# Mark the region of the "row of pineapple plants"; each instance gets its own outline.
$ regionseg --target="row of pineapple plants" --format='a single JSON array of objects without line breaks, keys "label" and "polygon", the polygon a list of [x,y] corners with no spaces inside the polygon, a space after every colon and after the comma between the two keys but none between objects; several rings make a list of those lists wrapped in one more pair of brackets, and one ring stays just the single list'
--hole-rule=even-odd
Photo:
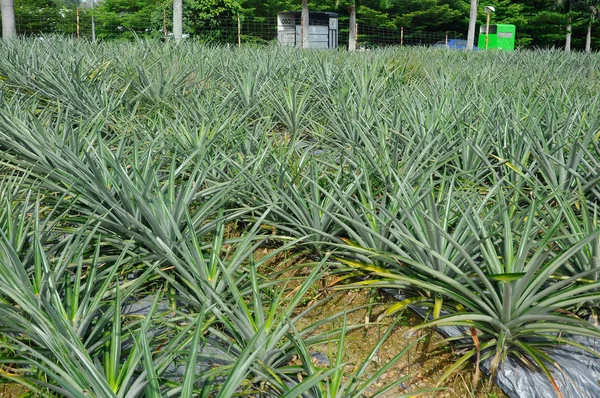
[{"label": "row of pineapple plants", "polygon": [[[368,366],[385,339],[349,374],[344,362],[344,340],[349,327],[321,328],[346,315],[344,310],[299,331],[297,321],[332,297],[303,307],[307,293],[327,274],[340,274],[339,294],[352,287],[398,289],[406,299],[388,306],[379,321],[388,322],[409,304],[430,308],[425,326],[461,325],[466,334],[452,339],[467,352],[443,375],[441,383],[466,361],[492,359],[492,374],[508,355],[534,365],[552,381],[554,363],[547,350],[560,344],[579,345],[569,335],[600,337],[594,323],[598,306],[600,164],[598,56],[533,51],[513,54],[470,54],[422,49],[387,49],[364,54],[301,52],[281,48],[239,49],[208,47],[192,42],[177,46],[144,42],[95,45],[48,38],[2,44],[0,126],[2,212],[0,216],[1,375],[43,394],[66,396],[355,396],[384,393],[403,379],[374,391],[372,386],[394,361],[373,372]],[[280,267],[305,267],[313,271],[297,282],[268,275],[269,264],[283,255],[291,260]],[[339,341],[327,367],[315,366],[311,357],[314,346]],[[129,308],[140,299],[149,304],[142,315]],[[266,244],[271,250],[266,257],[253,255]],[[289,295],[288,283],[300,284]]]}]

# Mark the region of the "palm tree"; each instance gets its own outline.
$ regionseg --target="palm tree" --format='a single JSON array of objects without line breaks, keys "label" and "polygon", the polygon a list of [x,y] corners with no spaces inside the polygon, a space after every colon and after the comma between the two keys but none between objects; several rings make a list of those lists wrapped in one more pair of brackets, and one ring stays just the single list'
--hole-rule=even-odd
[{"label": "palm tree", "polygon": [[556,8],[559,8],[567,12],[568,16],[568,21],[566,29],[565,49],[566,53],[571,51],[572,23],[571,16],[570,14],[572,10],[572,0],[555,0],[555,4]]},{"label": "palm tree", "polygon": [[7,39],[14,38],[16,35],[16,29],[14,11],[14,0],[0,0],[0,8],[2,24],[2,38]]},{"label": "palm tree", "polygon": [[597,16],[600,12],[600,0],[586,0],[585,3],[586,8],[589,10],[590,14],[588,22],[585,51],[589,53],[591,50],[591,36],[592,24],[594,23]]},{"label": "palm tree", "polygon": [[177,42],[182,39],[182,0],[173,0],[173,33],[174,37]]},{"label": "palm tree", "polygon": [[466,50],[472,50],[474,45],[475,37],[475,32],[477,16],[477,8],[478,4],[477,0],[471,0],[471,1],[468,32]]}]

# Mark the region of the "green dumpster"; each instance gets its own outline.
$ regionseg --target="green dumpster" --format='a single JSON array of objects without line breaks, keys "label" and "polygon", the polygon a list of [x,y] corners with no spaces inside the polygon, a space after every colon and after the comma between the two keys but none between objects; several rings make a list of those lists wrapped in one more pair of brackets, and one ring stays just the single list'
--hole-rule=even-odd
[{"label": "green dumpster", "polygon": [[[515,39],[516,29],[515,25],[507,24],[496,24],[489,26],[489,36],[488,49],[498,49],[506,51],[513,51],[515,47]],[[478,47],[481,49],[485,49],[486,32],[486,25],[481,25],[478,43]]]}]

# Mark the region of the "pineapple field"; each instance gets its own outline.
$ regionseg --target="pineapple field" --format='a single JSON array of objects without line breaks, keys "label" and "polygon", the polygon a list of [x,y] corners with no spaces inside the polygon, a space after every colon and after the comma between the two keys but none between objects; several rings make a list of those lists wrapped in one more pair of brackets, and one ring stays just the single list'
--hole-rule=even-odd
[{"label": "pineapple field", "polygon": [[[279,47],[247,48],[215,47],[192,41],[180,44],[145,41],[92,43],[51,37],[0,42],[0,380],[0,387],[35,396],[68,397],[413,397],[503,396],[495,382],[511,397],[501,376],[508,363],[539,378],[555,396],[597,395],[574,379],[554,353],[564,348],[599,359],[597,315],[600,305],[600,55],[548,51],[468,52],[428,48],[389,48],[363,52],[305,51]],[[447,358],[424,381],[414,354],[431,343]],[[469,394],[457,391],[457,374],[469,386]]]}]

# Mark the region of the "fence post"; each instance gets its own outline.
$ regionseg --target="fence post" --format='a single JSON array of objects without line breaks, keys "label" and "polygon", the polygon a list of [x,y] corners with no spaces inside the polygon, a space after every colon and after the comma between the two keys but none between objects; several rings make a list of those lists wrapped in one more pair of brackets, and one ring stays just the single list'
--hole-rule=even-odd
[{"label": "fence post", "polygon": [[237,20],[238,36],[238,47],[241,47],[241,24],[240,15],[238,12],[237,16]]},{"label": "fence post", "polygon": [[76,35],[77,39],[80,39],[80,21],[79,12],[79,8],[76,8]]},{"label": "fence post", "polygon": [[402,47],[404,43],[404,29],[405,28],[401,27],[400,38],[400,46]]},{"label": "fence post", "polygon": [[449,45],[448,30],[447,32],[446,30],[445,37],[445,45],[448,49]]},{"label": "fence post", "polygon": [[165,43],[168,38],[167,24],[167,20],[166,7],[163,11],[163,36]]}]

